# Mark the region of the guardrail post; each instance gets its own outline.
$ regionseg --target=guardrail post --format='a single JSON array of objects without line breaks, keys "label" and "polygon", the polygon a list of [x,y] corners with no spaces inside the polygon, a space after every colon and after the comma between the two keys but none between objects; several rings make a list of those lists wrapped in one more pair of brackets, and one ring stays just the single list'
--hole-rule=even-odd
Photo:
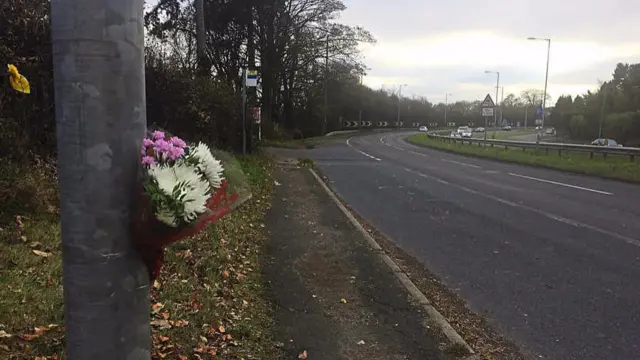
[{"label": "guardrail post", "polygon": [[603,159],[607,160],[606,159],[607,157],[607,153],[605,151],[603,154]]},{"label": "guardrail post", "polygon": [[633,154],[632,154],[628,156],[630,157],[629,158],[630,162],[634,162],[635,158]]},{"label": "guardrail post", "polygon": [[549,148],[545,148],[545,152],[548,157],[549,154]]},{"label": "guardrail post", "polygon": [[561,157],[562,155],[562,149],[558,149],[558,156]]},{"label": "guardrail post", "polygon": [[593,151],[589,153],[589,158],[592,159],[593,159],[594,155]]}]

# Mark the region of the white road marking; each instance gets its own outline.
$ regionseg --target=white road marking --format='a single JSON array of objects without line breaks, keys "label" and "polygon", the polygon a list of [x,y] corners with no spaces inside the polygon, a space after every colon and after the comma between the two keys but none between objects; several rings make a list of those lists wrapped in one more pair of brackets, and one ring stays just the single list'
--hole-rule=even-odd
[{"label": "white road marking", "polygon": [[613,195],[613,193],[593,189],[574,185],[559,182],[548,180],[532,177],[518,174],[514,173],[509,173],[509,175],[513,176],[527,179],[541,182],[553,184],[555,185],[567,187],[580,190],[592,192],[605,195]]},{"label": "white road marking", "polygon": [[406,171],[417,175],[426,178],[445,184],[449,184],[466,192],[487,198],[509,206],[533,212],[548,218],[574,227],[588,229],[615,238],[619,239],[629,244],[640,247],[640,240],[632,238],[607,230],[583,223],[551,213],[524,205],[516,203],[497,197],[490,195],[456,184],[451,184],[434,176],[428,175],[406,168],[405,169]]},{"label": "white road marking", "polygon": [[440,159],[443,161],[458,164],[464,166],[475,168],[482,168],[479,166],[462,162],[460,162],[443,158]]},{"label": "white road marking", "polygon": [[426,157],[428,158],[429,156],[425,154],[417,152],[410,150],[406,150],[410,153],[421,156]]},{"label": "white road marking", "polygon": [[345,141],[347,145],[361,154],[366,156],[372,159],[377,161],[381,161],[382,160],[378,158],[371,155],[356,148],[351,145],[350,142],[351,138],[349,138]]}]

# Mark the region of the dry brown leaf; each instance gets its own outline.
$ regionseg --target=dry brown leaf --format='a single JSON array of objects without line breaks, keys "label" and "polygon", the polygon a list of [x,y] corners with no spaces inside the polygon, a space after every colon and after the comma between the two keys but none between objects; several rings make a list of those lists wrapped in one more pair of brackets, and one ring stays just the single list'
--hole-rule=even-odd
[{"label": "dry brown leaf", "polygon": [[8,338],[14,336],[11,334],[9,334],[4,331],[5,330],[0,330],[0,338]]},{"label": "dry brown leaf", "polygon": [[179,354],[178,355],[178,359],[181,360],[188,360],[188,359],[185,355]]},{"label": "dry brown leaf", "polygon": [[219,332],[221,333],[225,333],[225,329],[226,330],[224,326],[220,325],[218,328]]},{"label": "dry brown leaf", "polygon": [[169,322],[172,326],[179,327],[183,327],[189,324],[190,323],[186,320],[170,320]]},{"label": "dry brown leaf", "polygon": [[158,302],[152,305],[152,310],[154,314],[159,312],[160,310],[164,308],[164,306],[163,304]]},{"label": "dry brown leaf", "polygon": [[160,335],[159,337],[158,335],[158,341],[162,343],[169,341],[169,337],[168,336],[164,336]]},{"label": "dry brown leaf", "polygon": [[49,257],[53,255],[51,253],[38,250],[35,250],[35,249],[31,251],[36,255],[43,257]]},{"label": "dry brown leaf", "polygon": [[161,284],[158,280],[154,280],[153,286],[155,289],[159,289],[161,288]]},{"label": "dry brown leaf", "polygon": [[222,276],[226,278],[229,278],[230,274],[229,275],[229,271],[225,270],[222,272]]},{"label": "dry brown leaf", "polygon": [[167,320],[161,319],[155,319],[150,322],[150,324],[153,326],[158,328],[159,329],[167,329],[171,328],[171,326]]},{"label": "dry brown leaf", "polygon": [[302,360],[306,360],[307,358],[307,352],[305,349],[303,352],[299,354],[298,359]]}]

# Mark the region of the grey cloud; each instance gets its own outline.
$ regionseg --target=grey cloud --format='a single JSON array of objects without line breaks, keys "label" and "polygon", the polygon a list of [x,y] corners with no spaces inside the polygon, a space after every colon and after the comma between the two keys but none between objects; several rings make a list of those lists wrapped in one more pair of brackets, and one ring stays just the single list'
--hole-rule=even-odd
[{"label": "grey cloud", "polygon": [[640,12],[640,1],[632,0],[586,0],[580,1],[538,0],[534,1],[514,0],[498,0],[488,1],[466,0],[430,1],[420,0],[353,0],[345,2],[349,9],[343,20],[362,25],[383,41],[396,41],[401,39],[431,36],[446,32],[457,31],[490,30],[510,36],[525,38],[529,36],[548,37],[565,41],[593,41],[609,43],[638,42],[640,33],[637,23]]}]

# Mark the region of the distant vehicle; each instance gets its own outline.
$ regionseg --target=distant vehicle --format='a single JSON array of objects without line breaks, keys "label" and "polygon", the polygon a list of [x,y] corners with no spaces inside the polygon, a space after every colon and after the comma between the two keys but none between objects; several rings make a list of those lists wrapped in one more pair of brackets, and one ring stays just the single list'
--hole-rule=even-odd
[{"label": "distant vehicle", "polygon": [[475,129],[475,132],[482,133],[486,132],[485,131],[485,128],[483,127],[479,127]]},{"label": "distant vehicle", "polygon": [[542,126],[536,126],[535,130],[541,130],[542,128]]},{"label": "distant vehicle", "polygon": [[425,126],[420,126],[419,129],[420,132],[428,132],[428,128]]},{"label": "distant vehicle", "polygon": [[512,129],[512,127],[508,125],[507,126],[503,126],[502,129],[504,131],[511,131]]},{"label": "distant vehicle", "polygon": [[623,145],[618,143],[614,140],[612,139],[600,138],[591,142],[591,145],[597,146],[612,147],[622,147]]},{"label": "distant vehicle", "polygon": [[455,138],[460,138],[462,137],[461,133],[460,133],[456,131],[452,131],[450,135],[450,137]]},{"label": "distant vehicle", "polygon": [[549,128],[545,130],[545,134],[550,135],[554,135],[556,133],[555,128]]},{"label": "distant vehicle", "polygon": [[471,138],[472,136],[472,130],[467,126],[462,126],[458,128],[457,133],[462,137],[467,138]]}]

